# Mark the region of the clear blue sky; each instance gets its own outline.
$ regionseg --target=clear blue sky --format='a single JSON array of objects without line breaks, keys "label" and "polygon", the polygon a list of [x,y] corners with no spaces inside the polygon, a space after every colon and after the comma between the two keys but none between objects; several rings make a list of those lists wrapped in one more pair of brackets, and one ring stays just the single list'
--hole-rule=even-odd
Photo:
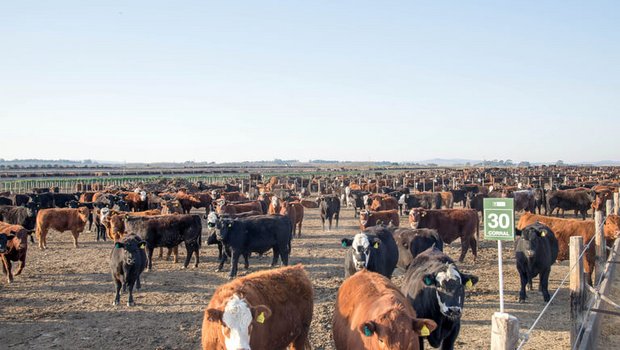
[{"label": "clear blue sky", "polygon": [[0,3],[0,124],[4,131],[0,140],[0,158],[51,158],[144,161],[233,161],[270,159],[415,160],[434,158],[510,159],[535,161],[620,159],[620,1],[142,1],[19,1]]}]

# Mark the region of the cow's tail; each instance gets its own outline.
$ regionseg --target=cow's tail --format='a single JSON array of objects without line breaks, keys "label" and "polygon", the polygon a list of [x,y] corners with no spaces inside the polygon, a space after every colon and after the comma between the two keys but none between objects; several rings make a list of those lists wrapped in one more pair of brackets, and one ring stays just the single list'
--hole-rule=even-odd
[{"label": "cow's tail", "polygon": [[480,219],[477,212],[475,212],[476,216],[476,229],[477,241],[479,241],[480,240],[479,235],[479,230],[480,222],[479,224]]}]

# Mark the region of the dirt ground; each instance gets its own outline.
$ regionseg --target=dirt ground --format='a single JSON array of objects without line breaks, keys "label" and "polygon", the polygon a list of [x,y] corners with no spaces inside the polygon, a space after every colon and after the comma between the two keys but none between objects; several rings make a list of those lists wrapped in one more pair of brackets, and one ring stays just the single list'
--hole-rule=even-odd
[{"label": "dirt ground", "polygon": [[[31,245],[24,273],[9,286],[4,279],[0,282],[0,348],[21,349],[105,349],[128,348],[153,349],[199,349],[203,312],[215,288],[227,280],[227,272],[215,272],[217,247],[204,245],[201,249],[201,263],[197,269],[181,270],[181,264],[155,258],[153,271],[143,273],[143,290],[134,294],[136,307],[126,307],[126,295],[121,295],[121,306],[111,306],[114,289],[108,263],[112,244],[108,242],[95,242],[93,233],[85,232],[80,238],[80,246],[77,250],[72,246],[70,233],[53,232],[48,237],[48,250],[42,251]],[[343,249],[340,245],[340,238],[354,235],[359,229],[351,209],[343,209],[339,228],[329,231],[322,231],[317,209],[307,209],[301,239],[294,239],[290,264],[304,264],[314,284],[315,302],[311,340],[314,349],[334,349],[331,333],[331,321],[334,301],[339,287],[343,280]],[[499,309],[497,259],[497,243],[482,241],[477,263],[473,263],[471,251],[459,269],[479,276],[480,282],[467,292],[461,332],[455,348],[488,349],[490,344],[491,315]],[[526,349],[569,349],[569,297],[566,284],[530,336]],[[524,304],[517,303],[518,291],[518,279],[513,256],[512,243],[505,244],[504,257],[506,311],[520,318],[522,333],[531,325],[544,305],[542,295],[537,291],[538,281],[534,284],[534,291],[528,293],[528,301]],[[568,261],[553,267],[550,279],[550,292],[554,291],[568,272]],[[269,268],[270,257],[250,259],[250,272]],[[446,248],[446,252],[456,259],[460,250],[458,241]],[[398,286],[403,281],[400,275],[392,278]],[[181,256],[185,255],[184,248],[180,248]],[[240,267],[240,274],[247,273]]]}]

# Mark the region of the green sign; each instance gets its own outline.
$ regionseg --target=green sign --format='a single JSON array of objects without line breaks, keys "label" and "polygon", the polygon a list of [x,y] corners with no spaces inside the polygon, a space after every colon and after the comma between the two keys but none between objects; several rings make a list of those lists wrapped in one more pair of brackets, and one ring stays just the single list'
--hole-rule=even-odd
[{"label": "green sign", "polygon": [[514,240],[514,200],[511,198],[484,198],[484,239],[489,240]]}]

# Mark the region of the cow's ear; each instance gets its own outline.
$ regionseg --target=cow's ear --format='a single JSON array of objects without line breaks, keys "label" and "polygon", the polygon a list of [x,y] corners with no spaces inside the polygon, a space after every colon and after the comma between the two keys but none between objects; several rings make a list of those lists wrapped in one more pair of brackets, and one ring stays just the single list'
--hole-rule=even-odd
[{"label": "cow's ear", "polygon": [[522,236],[522,230],[515,228],[515,236]]},{"label": "cow's ear", "polygon": [[548,230],[546,229],[540,229],[542,230],[537,230],[537,235],[541,237],[545,237],[548,233]]},{"label": "cow's ear", "polygon": [[360,325],[359,329],[362,333],[363,334],[368,337],[372,336],[375,332],[376,330],[376,326],[375,322],[371,321],[368,321]]},{"label": "cow's ear", "polygon": [[436,329],[437,325],[433,320],[429,319],[414,318],[412,321],[412,329],[422,337],[426,337],[430,335],[430,333]]},{"label": "cow's ear", "polygon": [[115,244],[115,248],[123,248],[124,246],[124,244],[120,242],[116,242]]},{"label": "cow's ear", "polygon": [[264,324],[266,319],[267,319],[271,316],[272,312],[269,307],[268,307],[264,305],[260,305],[252,307],[253,320],[260,324]]},{"label": "cow's ear", "polygon": [[145,249],[146,245],[146,242],[140,242],[139,244],[139,248],[141,249]]},{"label": "cow's ear", "polygon": [[15,238],[16,236],[12,234],[7,236],[7,241],[9,241]]},{"label": "cow's ear", "polygon": [[343,248],[349,247],[353,245],[352,244],[353,240],[351,239],[344,238],[341,240],[341,244]]},{"label": "cow's ear", "polygon": [[378,249],[381,244],[381,240],[379,238],[375,238],[374,240],[373,238],[373,248]]},{"label": "cow's ear", "polygon": [[223,311],[216,309],[214,309],[210,308],[206,310],[207,315],[207,319],[211,322],[221,322],[222,320],[223,315]]},{"label": "cow's ear", "polygon": [[435,276],[431,274],[428,274],[423,277],[423,281],[424,285],[428,286],[435,285],[436,283],[436,281]]},{"label": "cow's ear", "polygon": [[469,288],[478,283],[479,279],[477,276],[460,273],[461,277],[461,280],[462,284],[468,288]]}]

